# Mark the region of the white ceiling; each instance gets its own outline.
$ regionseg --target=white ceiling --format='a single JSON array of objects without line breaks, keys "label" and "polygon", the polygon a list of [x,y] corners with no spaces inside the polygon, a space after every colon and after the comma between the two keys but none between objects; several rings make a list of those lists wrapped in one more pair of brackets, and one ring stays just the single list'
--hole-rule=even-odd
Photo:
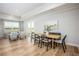
[{"label": "white ceiling", "polygon": [[20,16],[24,14],[26,11],[26,13],[30,11],[34,8],[39,6],[40,5],[42,4],[38,3],[40,4],[34,3],[36,4],[32,3],[0,3],[0,12],[6,13],[18,16]]},{"label": "white ceiling", "polygon": [[34,15],[38,14],[47,10],[49,10],[57,7],[61,5],[64,5],[62,4],[58,3],[60,4],[56,3],[0,3],[0,18],[11,19],[13,19],[14,21],[15,17],[17,21],[17,18],[22,17],[24,19],[26,19],[33,16]]}]

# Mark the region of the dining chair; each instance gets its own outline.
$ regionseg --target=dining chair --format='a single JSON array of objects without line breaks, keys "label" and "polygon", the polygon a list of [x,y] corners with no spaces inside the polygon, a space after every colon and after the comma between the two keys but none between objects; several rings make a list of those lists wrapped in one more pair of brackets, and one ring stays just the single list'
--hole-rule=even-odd
[{"label": "dining chair", "polygon": [[9,35],[9,40],[18,40],[18,33],[16,32],[11,32]]},{"label": "dining chair", "polygon": [[52,49],[52,40],[48,39],[46,35],[41,35],[41,49],[43,44],[44,45],[47,47],[46,50],[47,52],[48,50],[49,45],[50,45]]},{"label": "dining chair", "polygon": [[33,32],[31,32],[31,43],[33,39],[34,41],[35,37],[35,33]]},{"label": "dining chair", "polygon": [[63,49],[64,53],[66,48],[67,49],[65,42],[65,40],[67,36],[68,35],[65,35],[61,37],[61,40],[55,40],[56,46],[58,43],[62,44]]},{"label": "dining chair", "polygon": [[26,37],[25,33],[21,31],[19,34],[19,38],[22,39],[26,39]]},{"label": "dining chair", "polygon": [[37,42],[38,46],[39,48],[40,42],[40,38],[39,34],[35,34],[34,42],[34,46]]}]

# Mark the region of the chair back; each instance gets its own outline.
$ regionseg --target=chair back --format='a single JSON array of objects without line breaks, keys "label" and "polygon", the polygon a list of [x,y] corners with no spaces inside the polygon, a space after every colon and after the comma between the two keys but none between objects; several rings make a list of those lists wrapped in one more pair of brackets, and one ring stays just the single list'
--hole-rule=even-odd
[{"label": "chair back", "polygon": [[25,38],[25,36],[26,36],[24,32],[20,32],[19,34],[19,38]]},{"label": "chair back", "polygon": [[35,38],[36,40],[40,40],[40,36],[37,34],[35,34]]},{"label": "chair back", "polygon": [[11,32],[9,36],[9,37],[11,40],[16,39],[17,39],[18,33],[16,32]]},{"label": "chair back", "polygon": [[35,33],[33,31],[31,34],[31,38],[34,39],[35,39]]},{"label": "chair back", "polygon": [[35,34],[35,38],[39,38],[39,35],[37,34]]},{"label": "chair back", "polygon": [[64,43],[67,36],[68,35],[65,35],[62,40],[62,43]]},{"label": "chair back", "polygon": [[48,40],[46,35],[41,35],[41,40],[49,41]]}]

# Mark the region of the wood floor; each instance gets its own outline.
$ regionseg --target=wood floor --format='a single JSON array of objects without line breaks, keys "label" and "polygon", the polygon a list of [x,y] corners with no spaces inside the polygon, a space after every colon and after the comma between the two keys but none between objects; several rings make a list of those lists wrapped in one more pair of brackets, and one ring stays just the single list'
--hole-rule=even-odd
[{"label": "wood floor", "polygon": [[46,47],[42,48],[40,48],[36,45],[34,45],[29,41],[31,40],[23,39],[24,40],[11,41],[11,42],[7,39],[2,39],[4,40],[0,40],[0,56],[79,56],[79,51],[77,47],[69,46],[67,46],[67,49],[65,53],[63,51],[61,46],[58,46],[54,49],[52,48],[47,51],[46,52]]}]

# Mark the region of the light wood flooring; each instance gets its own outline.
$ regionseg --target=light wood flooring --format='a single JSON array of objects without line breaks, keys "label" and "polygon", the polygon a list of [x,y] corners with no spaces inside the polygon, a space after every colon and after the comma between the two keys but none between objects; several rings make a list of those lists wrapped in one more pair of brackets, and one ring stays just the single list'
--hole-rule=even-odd
[{"label": "light wood flooring", "polygon": [[47,51],[46,52],[46,47],[42,48],[40,48],[36,45],[34,45],[30,42],[31,41],[26,39],[14,41],[10,41],[7,39],[2,39],[4,40],[0,40],[0,56],[79,56],[79,51],[77,47],[69,46],[67,44],[67,49],[65,53],[64,54],[63,50],[61,46],[58,46],[54,49],[52,48]]}]

